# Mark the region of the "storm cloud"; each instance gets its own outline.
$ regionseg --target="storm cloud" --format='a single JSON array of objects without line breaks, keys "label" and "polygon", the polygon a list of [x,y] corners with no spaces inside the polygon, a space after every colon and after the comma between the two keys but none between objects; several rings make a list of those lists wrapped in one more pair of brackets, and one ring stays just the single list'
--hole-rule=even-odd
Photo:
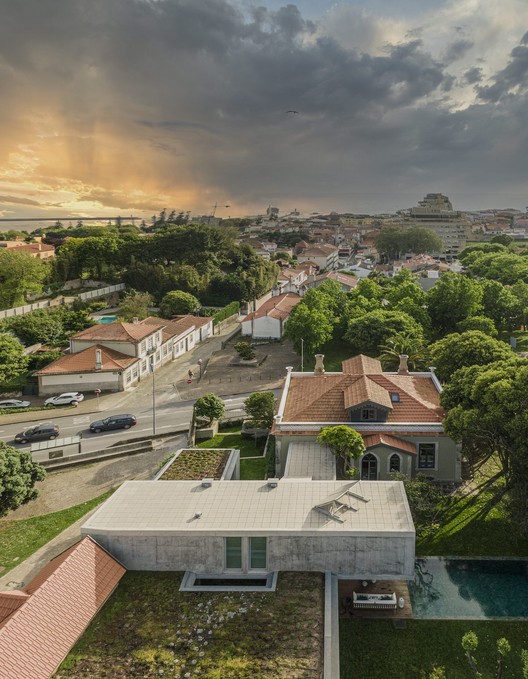
[{"label": "storm cloud", "polygon": [[[342,14],[341,34],[328,28],[337,24],[330,15],[310,20],[293,3],[277,9],[253,8],[222,0],[28,0],[3,6],[0,28],[0,130],[0,190],[11,199],[9,213],[27,214],[16,203],[62,205],[67,212],[99,214],[110,209],[149,214],[166,207],[205,212],[215,203],[229,202],[232,214],[261,211],[272,201],[284,209],[393,210],[415,204],[427,190],[448,192],[458,208],[524,200],[528,138],[523,121],[528,86],[528,38],[521,29],[515,43],[507,46],[502,63],[494,50],[489,62],[477,62],[471,26],[464,25],[464,36],[437,47],[417,25],[393,25],[361,12]],[[355,26],[370,26],[371,41],[344,39],[347,15]],[[446,6],[445,31],[452,18]]]}]

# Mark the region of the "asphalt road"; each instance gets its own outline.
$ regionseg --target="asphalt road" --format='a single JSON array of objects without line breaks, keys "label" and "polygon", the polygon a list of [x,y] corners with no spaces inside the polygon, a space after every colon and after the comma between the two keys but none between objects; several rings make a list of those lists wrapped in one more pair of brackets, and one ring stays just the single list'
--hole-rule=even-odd
[{"label": "asphalt road", "polygon": [[[121,441],[150,436],[153,432],[153,414],[152,403],[150,399],[143,399],[139,404],[135,398],[135,403],[121,403],[117,409],[99,413],[73,415],[66,417],[60,417],[56,421],[60,429],[59,438],[76,435],[82,433],[82,451],[87,452],[108,447]],[[156,435],[180,430],[182,426],[187,426],[191,418],[194,401],[173,401],[168,393],[167,398],[161,397],[157,399],[156,408]],[[111,415],[131,413],[137,418],[137,425],[128,430],[121,430],[92,434],[89,430],[89,424],[94,421]],[[19,449],[30,449],[30,444],[22,445],[14,444],[14,438],[16,434],[44,421],[41,416],[37,421],[0,426],[0,439],[11,445],[15,445]],[[235,418],[244,416],[243,401],[254,392],[243,394],[223,399],[226,407],[226,416]],[[48,417],[45,421],[53,421],[53,413]]]}]

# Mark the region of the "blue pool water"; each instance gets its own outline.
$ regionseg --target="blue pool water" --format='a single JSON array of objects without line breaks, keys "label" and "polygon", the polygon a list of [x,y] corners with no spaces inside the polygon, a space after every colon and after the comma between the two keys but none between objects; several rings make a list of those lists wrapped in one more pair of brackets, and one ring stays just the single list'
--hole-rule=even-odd
[{"label": "blue pool water", "polygon": [[437,557],[429,557],[416,560],[414,581],[409,587],[414,617],[426,619],[479,619],[502,618],[528,618],[528,560],[516,559],[453,559]]},{"label": "blue pool water", "polygon": [[117,320],[117,316],[113,315],[110,315],[106,316],[101,316],[98,320],[99,323],[111,323]]}]

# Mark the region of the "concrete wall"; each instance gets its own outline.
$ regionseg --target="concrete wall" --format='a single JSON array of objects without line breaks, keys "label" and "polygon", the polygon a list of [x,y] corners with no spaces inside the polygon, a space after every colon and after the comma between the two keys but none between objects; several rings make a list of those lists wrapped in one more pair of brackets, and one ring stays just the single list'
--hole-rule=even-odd
[{"label": "concrete wall", "polygon": [[397,578],[410,579],[414,577],[414,535],[408,537],[392,536],[387,537],[353,536],[323,536],[314,537],[294,536],[273,536],[268,539],[268,568],[272,571],[330,571],[338,575],[356,576],[360,579],[388,579]]},{"label": "concrete wall", "polygon": [[268,316],[254,319],[253,324],[253,331],[252,336],[255,338],[273,338],[280,339],[281,335],[281,324],[279,320],[272,317]]},{"label": "concrete wall", "polygon": [[[354,576],[360,579],[411,579],[414,574],[414,535],[406,536],[371,537],[335,536],[326,535],[311,537],[299,535],[295,536],[268,536],[268,571],[308,571],[317,572],[330,571],[339,575]],[[224,536],[206,536],[197,534],[186,536],[148,536],[134,535],[112,536],[81,530],[83,535],[89,534],[128,569],[133,570],[175,571],[188,570],[199,573],[222,573],[224,569]]]},{"label": "concrete wall", "polygon": [[97,388],[104,390],[122,389],[121,384],[121,375],[117,372],[101,372],[99,373],[91,373],[60,375],[43,375],[39,376],[39,395],[45,395],[71,391],[79,391],[88,393],[93,391]]}]

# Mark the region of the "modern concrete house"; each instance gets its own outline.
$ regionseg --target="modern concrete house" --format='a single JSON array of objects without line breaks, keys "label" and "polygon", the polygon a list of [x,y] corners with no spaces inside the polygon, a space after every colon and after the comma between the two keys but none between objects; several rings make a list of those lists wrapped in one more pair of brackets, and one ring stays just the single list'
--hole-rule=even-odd
[{"label": "modern concrete house", "polygon": [[365,579],[412,579],[414,571],[414,551],[415,531],[402,482],[388,481],[377,483],[288,479],[261,481],[126,481],[81,527],[82,536],[90,536],[130,570],[183,571],[202,576],[265,576],[278,571],[330,571],[336,575]]},{"label": "modern concrete house", "polygon": [[342,362],[342,372],[325,373],[323,362],[324,356],[319,355],[314,373],[288,371],[273,429],[276,436],[277,476],[285,474],[290,444],[313,443],[323,427],[346,424],[362,434],[367,451],[357,463],[361,480],[388,480],[395,471],[411,476],[421,472],[432,479],[444,482],[459,482],[461,477],[461,458],[458,446],[445,434],[442,423],[444,416],[439,399],[442,388],[434,372],[410,372],[407,367],[407,357],[402,357],[399,370],[395,372],[383,372],[380,360],[360,355]]}]

